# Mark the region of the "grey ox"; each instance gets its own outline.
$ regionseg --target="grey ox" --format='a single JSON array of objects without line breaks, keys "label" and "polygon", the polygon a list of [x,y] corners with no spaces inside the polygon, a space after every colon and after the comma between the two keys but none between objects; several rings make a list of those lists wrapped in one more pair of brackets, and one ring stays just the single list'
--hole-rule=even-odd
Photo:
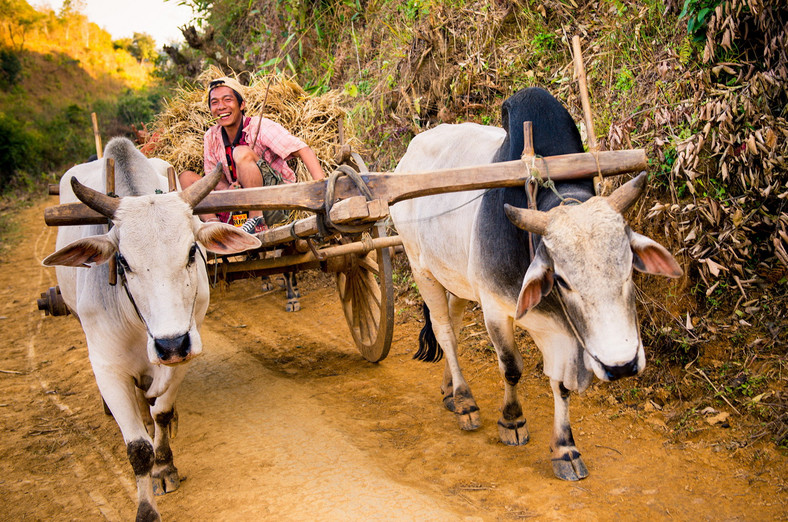
[{"label": "grey ox", "polygon": [[[213,189],[222,173],[218,170],[182,192],[168,192],[165,161],[146,158],[125,138],[114,138],[106,147],[105,156],[115,159],[116,198],[105,195],[104,162],[94,162],[75,166],[63,176],[60,185],[61,203],[80,201],[111,219],[114,226],[107,232],[106,225],[60,227],[57,238],[57,251],[43,260],[45,266],[57,266],[57,278],[66,305],[78,316],[86,337],[90,361],[101,394],[121,430],[138,488],[137,520],[160,520],[154,495],[172,491],[180,485],[168,439],[176,425],[174,401],[188,365],[184,364],[203,350],[199,330],[209,303],[209,286],[203,248],[225,255],[260,246],[259,240],[232,226],[218,223],[203,224],[192,212],[193,207]],[[115,255],[121,275],[117,286],[108,285],[108,260]]]},{"label": "grey ox", "polygon": [[[646,181],[643,173],[607,197],[595,197],[591,181],[557,183],[557,194],[547,188],[539,191],[536,210],[527,209],[525,190],[517,188],[462,192],[425,197],[397,203],[390,212],[404,245],[416,283],[424,300],[426,323],[416,358],[435,361],[447,354],[442,388],[444,405],[456,414],[461,428],[469,431],[480,427],[479,409],[462,374],[457,355],[457,341],[465,306],[470,300],[481,303],[485,324],[496,351],[505,387],[501,418],[498,422],[500,440],[507,445],[522,445],[530,440],[517,390],[524,363],[515,343],[514,324],[526,329],[541,352],[554,395],[555,415],[550,445],[554,475],[565,480],[580,480],[589,474],[572,437],[568,411],[570,390],[584,391],[595,375],[604,382],[641,373],[646,363],[636,314],[633,270],[679,278],[683,271],[665,247],[629,229],[621,213],[637,200]],[[522,121],[533,121],[535,153],[544,156],[583,152],[579,133],[567,110],[544,89],[532,88],[520,91],[503,103],[503,129],[469,123],[439,126],[416,136],[395,171],[403,173],[476,165],[519,159],[523,148]],[[527,230],[537,234],[534,258],[531,262]]]}]

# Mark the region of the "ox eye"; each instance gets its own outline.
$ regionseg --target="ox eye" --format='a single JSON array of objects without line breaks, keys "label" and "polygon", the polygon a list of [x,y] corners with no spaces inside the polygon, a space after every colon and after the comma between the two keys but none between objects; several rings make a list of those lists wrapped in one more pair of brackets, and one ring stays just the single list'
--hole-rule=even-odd
[{"label": "ox eye", "polygon": [[189,251],[187,263],[187,266],[191,266],[194,263],[197,249],[197,245],[195,242],[191,247]]},{"label": "ox eye", "polygon": [[117,261],[126,272],[132,272],[132,271],[128,263],[125,258],[122,254],[118,252],[117,255]]},{"label": "ox eye", "polygon": [[554,275],[553,277],[554,281],[555,284],[562,289],[567,290],[571,290],[571,288],[565,280],[565,279],[558,275]]}]

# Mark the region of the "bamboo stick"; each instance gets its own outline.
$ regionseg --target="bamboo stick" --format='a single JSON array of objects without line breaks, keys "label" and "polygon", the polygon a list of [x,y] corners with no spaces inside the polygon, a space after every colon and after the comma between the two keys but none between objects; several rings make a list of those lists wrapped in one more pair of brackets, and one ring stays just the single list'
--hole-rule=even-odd
[{"label": "bamboo stick", "polygon": [[590,151],[595,152],[599,150],[599,146],[596,139],[588,92],[586,76],[583,60],[581,46],[580,37],[575,35],[572,42],[573,46],[574,62],[575,72],[577,77],[587,134],[588,147]]},{"label": "bamboo stick", "polygon": [[99,131],[96,113],[92,111],[91,115],[93,130],[94,135],[97,158],[101,159],[103,155],[102,150],[101,137]]}]

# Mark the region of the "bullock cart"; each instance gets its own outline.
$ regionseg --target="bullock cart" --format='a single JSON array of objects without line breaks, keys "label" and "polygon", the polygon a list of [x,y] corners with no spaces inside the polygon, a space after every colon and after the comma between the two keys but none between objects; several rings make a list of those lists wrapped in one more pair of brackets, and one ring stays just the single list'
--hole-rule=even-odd
[{"label": "bullock cart", "polygon": [[[215,257],[207,260],[209,277],[215,282],[304,270],[317,269],[334,274],[345,317],[356,345],[364,358],[374,363],[387,357],[392,339],[394,310],[391,252],[401,242],[397,236],[388,236],[385,223],[390,205],[406,199],[448,192],[529,185],[539,181],[609,176],[644,170],[647,166],[645,153],[642,149],[618,151],[582,153],[541,158],[533,154],[530,125],[526,122],[524,155],[520,160],[481,166],[408,174],[368,171],[361,157],[345,149],[339,153],[342,163],[326,180],[210,193],[194,209],[195,214],[235,211],[264,210],[298,210],[311,212],[311,216],[256,234],[263,246],[242,256]],[[81,203],[70,203],[47,208],[44,221],[51,226],[62,226],[107,223],[107,218]],[[54,315],[65,309],[55,287],[42,294],[38,307]],[[112,161],[106,160],[108,194],[114,185]],[[170,188],[175,189],[175,173],[170,169]]]}]

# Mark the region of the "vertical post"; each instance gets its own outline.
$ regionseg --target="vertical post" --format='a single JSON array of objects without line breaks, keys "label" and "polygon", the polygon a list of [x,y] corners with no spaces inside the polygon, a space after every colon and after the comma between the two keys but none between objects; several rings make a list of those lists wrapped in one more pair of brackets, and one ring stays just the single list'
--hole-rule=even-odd
[{"label": "vertical post", "polygon": [[[95,140],[95,144],[97,156],[98,160],[102,158],[102,148],[101,139],[99,131],[96,113],[92,111],[91,116],[94,136]],[[114,181],[114,175],[113,178]]]},{"label": "vertical post", "polygon": [[589,149],[593,152],[598,151],[598,146],[594,130],[587,86],[586,76],[584,66],[579,35],[573,36],[573,49],[575,70],[578,80],[580,94],[587,134]]},{"label": "vertical post", "polygon": [[[589,151],[593,153],[598,153],[599,149],[594,128],[589,98],[585,71],[582,54],[580,39],[579,35],[575,35],[572,42],[573,46],[574,64],[577,77],[584,117]],[[600,195],[604,192],[604,179],[600,172],[594,179],[595,194]]]},{"label": "vertical post", "polygon": [[[109,157],[105,159],[106,191],[108,195],[115,196],[115,186],[114,163],[114,159]],[[117,264],[116,259],[113,255],[108,262],[109,274],[109,278],[108,282],[111,286],[115,286],[117,282]],[[108,220],[108,230],[112,228],[112,224],[111,220]]]},{"label": "vertical post", "polygon": [[168,184],[169,192],[174,192],[177,188],[175,170],[173,167],[168,167],[167,172]]},{"label": "vertical post", "polygon": [[528,158],[532,158],[536,155],[533,146],[533,130],[531,121],[524,121],[523,124],[523,151],[521,157],[523,159]]}]

